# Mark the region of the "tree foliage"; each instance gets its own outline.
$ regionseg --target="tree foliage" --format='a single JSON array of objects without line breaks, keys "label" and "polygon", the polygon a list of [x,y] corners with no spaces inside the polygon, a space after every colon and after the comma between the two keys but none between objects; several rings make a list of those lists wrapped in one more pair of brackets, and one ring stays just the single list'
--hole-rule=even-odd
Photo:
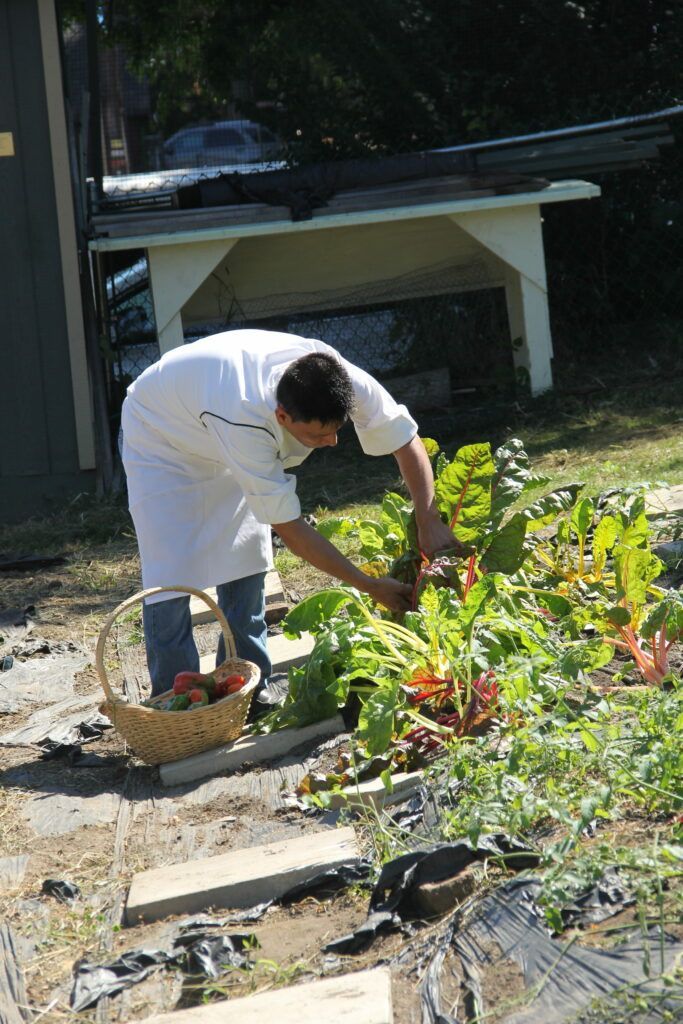
[{"label": "tree foliage", "polygon": [[203,114],[218,115],[230,99],[237,100],[244,113],[270,123],[288,140],[294,158],[407,151],[648,111],[675,101],[681,96],[680,43],[683,33],[683,7],[668,0],[515,0],[349,0],[326,0],[313,4],[304,0],[197,0],[105,0],[100,5],[105,37],[124,44],[136,69],[154,84],[160,126],[164,132]]}]

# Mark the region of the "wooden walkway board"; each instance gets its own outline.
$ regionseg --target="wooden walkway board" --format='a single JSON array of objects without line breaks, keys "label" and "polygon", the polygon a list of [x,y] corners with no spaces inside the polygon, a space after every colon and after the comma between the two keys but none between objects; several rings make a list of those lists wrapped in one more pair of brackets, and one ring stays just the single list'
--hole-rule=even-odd
[{"label": "wooden walkway board", "polygon": [[[266,605],[282,603],[285,599],[283,587],[278,573],[274,570],[267,573],[265,583]],[[207,622],[215,622],[215,615],[201,599],[192,596],[190,602],[190,608],[193,626]],[[205,593],[216,602],[216,588],[209,588]]]},{"label": "wooden walkway board", "polygon": [[341,791],[332,795],[329,807],[335,809],[347,806],[353,808],[372,807],[377,810],[407,799],[417,792],[423,780],[423,772],[418,771],[410,773],[398,773],[392,776],[392,791],[388,792],[381,778],[377,778],[347,787]]},{"label": "wooden walkway board", "polygon": [[297,729],[282,729],[266,735],[246,735],[231,743],[160,766],[160,780],[164,786],[174,786],[215,774],[240,769],[245,763],[254,764],[272,761],[307,743],[343,732],[345,728],[343,719],[338,716]]},{"label": "wooden walkway board", "polygon": [[294,886],[321,871],[358,862],[360,855],[353,827],[311,833],[295,839],[234,851],[223,855],[171,865],[136,874],[131,883],[126,908],[125,923],[129,925],[157,920],[173,914],[202,912],[211,907],[234,908],[247,908],[266,900],[278,898]]},{"label": "wooden walkway board", "polygon": [[263,1024],[269,1020],[278,1024],[317,1024],[321,1021],[327,1021],[331,1024],[393,1024],[390,971],[386,968],[378,968],[278,989],[254,995],[146,1018],[145,1024]]},{"label": "wooden walkway board", "polygon": [[648,492],[645,501],[645,509],[648,514],[683,511],[683,483],[672,487],[662,488]]},{"label": "wooden walkway board", "polygon": [[[290,640],[282,634],[275,634],[268,637],[267,643],[268,651],[272,664],[273,674],[287,671],[290,667],[302,664],[310,654],[314,645],[313,637],[309,633],[304,633],[301,638]],[[211,671],[215,666],[216,657],[214,651],[200,656],[200,671],[207,673]]]}]

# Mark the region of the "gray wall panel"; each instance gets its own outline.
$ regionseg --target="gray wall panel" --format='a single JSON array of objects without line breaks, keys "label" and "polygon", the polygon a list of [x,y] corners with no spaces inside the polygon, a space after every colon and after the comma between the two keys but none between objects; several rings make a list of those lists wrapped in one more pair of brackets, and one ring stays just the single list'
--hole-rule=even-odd
[{"label": "gray wall panel", "polygon": [[15,138],[15,157],[0,158],[0,378],[3,387],[0,405],[0,482],[5,490],[10,478],[41,475],[41,489],[50,494],[49,478],[79,473],[62,275],[38,14],[36,0],[0,0],[0,131],[12,130]]}]

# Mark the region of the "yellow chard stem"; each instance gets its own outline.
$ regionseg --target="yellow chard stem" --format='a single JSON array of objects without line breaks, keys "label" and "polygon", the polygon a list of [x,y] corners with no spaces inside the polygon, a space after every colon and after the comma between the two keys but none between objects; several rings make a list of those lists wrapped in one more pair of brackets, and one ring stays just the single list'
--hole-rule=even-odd
[{"label": "yellow chard stem", "polygon": [[364,616],[376,632],[387,648],[401,665],[406,666],[409,664],[407,659],[397,650],[384,630],[379,624],[379,621],[368,611],[363,602],[353,597],[354,602],[361,611]]}]

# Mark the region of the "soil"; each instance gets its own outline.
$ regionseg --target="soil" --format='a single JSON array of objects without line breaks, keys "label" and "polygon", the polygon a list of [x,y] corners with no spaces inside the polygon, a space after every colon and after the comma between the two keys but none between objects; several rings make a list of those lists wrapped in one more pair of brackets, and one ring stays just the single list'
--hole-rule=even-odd
[{"label": "soil", "polygon": [[[328,772],[336,766],[337,750],[334,743],[306,749],[273,765],[172,789],[161,787],[157,772],[131,758],[113,729],[83,747],[86,763],[42,759],[37,746],[0,747],[0,858],[29,854],[25,873],[19,884],[3,887],[0,867],[0,916],[16,933],[29,1004],[46,1024],[96,1020],[98,1024],[137,1020],[199,1000],[208,987],[193,988],[178,970],[162,969],[114,999],[102,1000],[98,1008],[75,1015],[67,1007],[74,966],[82,959],[106,964],[128,950],[153,946],[175,923],[173,918],[156,926],[118,928],[127,885],[134,872],[250,847],[321,828],[324,822],[281,800],[281,788],[291,791],[308,771]],[[336,972],[346,973],[381,963],[390,964],[393,978],[394,1016],[397,1024],[420,1024],[419,993],[435,935],[447,922],[412,925],[412,934],[395,933],[379,938],[364,955],[331,958],[321,951],[325,943],[356,928],[367,915],[367,893],[353,890],[326,900],[306,899],[293,907],[271,909],[261,921],[235,929],[255,933],[260,946],[253,951],[254,971],[231,971],[214,988],[213,996],[223,998]],[[0,597],[3,607],[36,608],[32,634],[55,644],[71,640],[91,652],[106,613],[137,588],[138,566],[131,541],[117,541],[93,564],[85,560],[36,572],[1,572]],[[484,993],[493,1024],[522,983],[516,965],[499,964],[484,979]],[[462,1013],[462,980],[458,959],[448,954],[441,975],[442,1012]],[[646,838],[652,823],[637,817],[615,829],[602,829],[594,841],[633,844]],[[641,685],[635,674],[615,681],[628,659],[618,654],[609,666],[591,675],[592,684],[602,689]],[[81,887],[82,897],[70,906],[40,892],[45,878],[66,879]],[[101,689],[93,664],[76,676],[73,693],[99,700]],[[0,715],[0,733],[19,728],[37,708],[33,704],[27,712]],[[602,945],[614,941],[610,934],[598,928],[581,931],[581,941]],[[636,919],[629,908],[608,924],[629,924]],[[683,667],[683,644],[672,651],[672,665]],[[125,628],[133,635],[136,623],[132,619]],[[673,926],[673,933],[683,935],[683,927]],[[202,642],[213,642],[210,629]]]}]

